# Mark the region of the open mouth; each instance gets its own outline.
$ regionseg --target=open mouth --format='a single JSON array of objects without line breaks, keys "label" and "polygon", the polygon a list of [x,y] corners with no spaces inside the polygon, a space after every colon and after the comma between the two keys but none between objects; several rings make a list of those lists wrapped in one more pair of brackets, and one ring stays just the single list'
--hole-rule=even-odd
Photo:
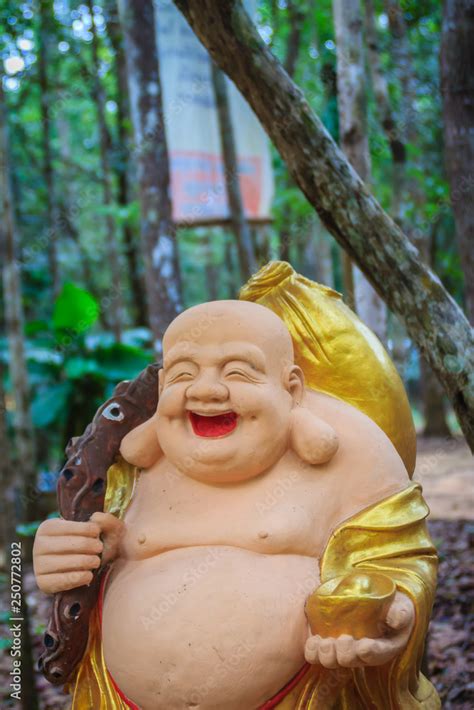
[{"label": "open mouth", "polygon": [[199,436],[204,437],[220,437],[230,433],[236,428],[238,415],[234,411],[230,411],[221,414],[208,416],[199,414],[194,412],[189,412],[189,416],[194,433]]}]

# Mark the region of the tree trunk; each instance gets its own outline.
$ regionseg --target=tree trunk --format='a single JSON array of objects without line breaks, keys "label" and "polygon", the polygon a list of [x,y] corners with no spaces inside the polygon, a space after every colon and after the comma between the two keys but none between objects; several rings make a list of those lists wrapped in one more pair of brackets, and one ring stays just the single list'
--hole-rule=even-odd
[{"label": "tree trunk", "polygon": [[50,276],[54,298],[58,295],[60,288],[60,282],[57,257],[57,217],[51,145],[51,129],[50,108],[53,103],[53,98],[50,86],[48,71],[50,35],[50,19],[52,11],[50,0],[40,0],[38,7],[38,68],[40,95],[41,132],[43,157],[42,168],[44,184],[46,212],[46,223],[48,242],[48,256]]},{"label": "tree trunk", "polygon": [[279,256],[281,260],[289,262],[291,261],[290,249],[291,237],[291,226],[285,214],[283,221],[283,224],[280,233]]},{"label": "tree trunk", "polygon": [[172,217],[169,166],[163,112],[158,53],[156,40],[154,8],[152,0],[120,0],[119,6],[124,34],[127,63],[127,74],[134,132],[139,198],[141,214],[141,237],[146,273],[146,284],[149,320],[154,337],[156,354],[161,354],[161,339],[168,325],[181,309],[181,294],[175,226]]},{"label": "tree trunk", "polygon": [[317,215],[315,214],[310,227],[310,232],[305,251],[305,262],[308,264],[307,271],[304,275],[326,286],[333,288],[333,275],[330,237],[328,236]]},{"label": "tree trunk", "polygon": [[5,565],[0,565],[0,569],[5,569],[8,562],[8,556],[10,552],[10,544],[14,538],[15,524],[14,515],[13,472],[13,463],[11,459],[11,449],[8,435],[7,422],[7,416],[5,394],[3,385],[4,375],[6,368],[3,362],[0,362],[0,449],[3,453],[0,459],[0,489],[3,493],[0,497],[0,543],[5,555]]},{"label": "tree trunk", "polygon": [[[287,10],[290,27],[287,42],[284,64],[284,67],[288,75],[293,79],[296,68],[300,48],[304,17],[304,12],[292,1],[287,4]],[[289,204],[286,210],[284,208],[279,238],[279,247],[280,259],[288,262],[292,262],[291,245],[293,241],[292,227],[294,220],[291,207]],[[282,177],[282,188],[287,191],[294,185],[287,171]]]},{"label": "tree trunk", "polygon": [[342,249],[341,251],[342,273],[342,280],[345,299],[350,308],[356,311],[356,304],[355,285],[354,272],[352,260],[346,250]]},{"label": "tree trunk", "polygon": [[120,259],[120,249],[113,216],[110,211],[114,205],[109,153],[110,139],[105,116],[105,96],[99,73],[100,68],[99,59],[99,42],[95,25],[92,0],[87,0],[87,4],[92,20],[91,30],[92,36],[91,48],[92,52],[92,91],[96,107],[99,132],[101,175],[103,194],[103,204],[107,211],[105,218],[111,277],[110,312],[110,323],[117,342],[121,340],[123,309],[122,291],[124,286],[124,275],[121,268]]},{"label": "tree trunk", "polygon": [[[369,184],[371,179],[371,165],[368,139],[367,116],[367,88],[365,78],[365,67],[362,31],[363,27],[360,0],[334,0],[333,4],[337,51],[337,80],[340,138],[341,146],[349,161],[365,183]],[[386,338],[386,309],[385,305],[372,286],[359,270],[355,268],[354,277],[354,291],[356,311],[364,322],[375,332],[383,343]],[[351,289],[349,264],[345,260],[344,273],[347,280],[346,291]]]},{"label": "tree trunk", "polygon": [[22,520],[27,521],[35,521],[37,495],[34,438],[29,405],[29,388],[24,341],[24,320],[18,254],[18,240],[14,208],[12,200],[11,179],[9,160],[9,142],[6,107],[0,79],[0,188],[2,218],[0,222],[3,269],[3,280],[5,315],[5,325],[8,341],[9,367],[15,404],[14,413],[14,427],[16,450],[17,479],[21,487]]},{"label": "tree trunk", "polygon": [[375,98],[377,104],[380,122],[389,144],[392,157],[392,168],[393,172],[392,181],[393,190],[391,214],[398,224],[402,226],[404,194],[404,183],[406,156],[406,150],[402,133],[398,125],[393,111],[389,94],[388,84],[380,59],[380,52],[375,21],[375,12],[373,0],[364,0],[365,6],[365,21],[366,43],[368,55],[368,62]]},{"label": "tree trunk", "polygon": [[302,31],[305,18],[305,13],[294,0],[289,0],[287,4],[287,10],[290,27],[289,32],[284,63],[285,69],[289,76],[293,77],[295,72],[300,49]]},{"label": "tree trunk", "polygon": [[275,38],[279,35],[280,21],[280,14],[278,4],[278,0],[270,0],[270,7],[271,25],[273,29],[270,46],[272,46]]},{"label": "tree trunk", "polygon": [[[446,413],[445,398],[443,390],[430,367],[427,359],[420,354],[420,378],[423,413],[424,417],[424,424],[423,435],[427,437],[447,437],[451,436],[446,417]],[[420,242],[418,246],[421,254],[426,263],[431,267],[435,267],[436,241],[436,224],[434,224],[430,232]]]},{"label": "tree trunk", "polygon": [[227,233],[224,233],[224,238],[225,242],[224,249],[224,263],[227,283],[228,297],[229,299],[236,299],[239,287],[236,282],[236,270],[234,264],[234,246],[232,241]]},{"label": "tree trunk", "polygon": [[208,292],[209,301],[214,301],[218,299],[218,273],[219,271],[214,261],[213,246],[213,241],[211,235],[208,233],[202,237],[203,252],[205,267],[205,275]]},{"label": "tree trunk", "polygon": [[401,121],[403,129],[403,134],[408,142],[412,142],[416,137],[416,115],[415,102],[416,94],[414,76],[412,70],[412,62],[410,50],[408,43],[406,23],[402,6],[397,0],[384,0],[389,20],[389,25],[392,37],[392,48],[394,63],[400,80],[401,90]]},{"label": "tree trunk", "polygon": [[218,119],[227,196],[232,226],[236,241],[242,279],[246,281],[256,270],[256,263],[249,226],[245,216],[239,180],[237,156],[232,121],[229,104],[225,77],[217,66],[212,61],[212,80],[214,96]]},{"label": "tree trunk", "polygon": [[440,437],[445,438],[452,435],[447,424],[444,397],[444,393],[431,368],[424,357],[420,356],[420,363],[421,393],[422,394],[424,422],[423,436],[428,437]]},{"label": "tree trunk", "polygon": [[257,224],[252,229],[252,239],[254,246],[254,250],[257,262],[260,266],[266,264],[271,258],[271,250],[269,229],[267,224]]},{"label": "tree trunk", "polygon": [[[419,140],[418,129],[419,124],[416,107],[416,83],[404,12],[405,3],[401,3],[396,0],[385,0],[392,40],[391,45],[392,58],[397,79],[401,90],[398,126],[399,134],[406,145],[411,144],[416,146]],[[425,200],[425,195],[420,186],[419,182],[407,173],[406,168],[403,176],[404,186],[404,194],[409,197],[409,201],[414,203],[419,212]],[[403,200],[400,206],[395,205],[394,218],[398,218],[399,223],[409,237],[412,237],[411,224],[404,219],[404,207]]]},{"label": "tree trunk", "polygon": [[465,299],[467,315],[474,324],[474,211],[473,207],[474,189],[473,167],[474,163],[474,5],[472,0],[444,0],[441,58],[441,86],[443,101],[444,132],[446,165],[450,184],[451,202],[465,283]]},{"label": "tree trunk", "polygon": [[402,318],[409,334],[427,357],[431,366],[448,394],[470,446],[474,449],[474,393],[469,379],[474,367],[474,340],[472,331],[463,313],[437,277],[421,260],[417,250],[370,193],[310,108],[304,97],[266,46],[239,0],[174,0],[217,63],[234,81],[256,114],[285,161],[296,182],[319,214],[323,223],[344,249],[348,252],[392,310]]},{"label": "tree trunk", "polygon": [[[118,204],[123,207],[127,207],[130,201],[129,168],[128,156],[130,145],[128,125],[130,120],[129,111],[129,99],[127,82],[126,59],[123,44],[123,36],[118,17],[118,10],[115,0],[108,0],[107,4],[108,16],[107,24],[108,34],[115,54],[115,71],[117,83],[116,101],[117,105],[117,154],[115,158],[118,191],[117,196]],[[139,246],[135,237],[134,230],[126,223],[122,230],[125,253],[129,274],[133,307],[136,324],[146,325],[147,319],[145,291],[145,284],[140,271],[140,261]]]},{"label": "tree trunk", "polygon": [[[12,548],[12,542],[18,542],[15,530],[16,523],[14,514],[15,506],[14,486],[13,463],[11,459],[6,420],[5,395],[3,385],[4,367],[2,362],[0,368],[0,448],[2,455],[0,462],[0,489],[2,493],[0,500],[0,538],[5,565],[0,565],[2,569],[9,571],[9,564]],[[22,592],[21,618],[23,619],[21,627],[22,687],[21,705],[24,710],[38,710],[38,699],[35,684],[35,674],[31,640],[31,626],[29,622],[29,613],[26,594],[23,587]],[[24,582],[24,574],[21,581]]]}]

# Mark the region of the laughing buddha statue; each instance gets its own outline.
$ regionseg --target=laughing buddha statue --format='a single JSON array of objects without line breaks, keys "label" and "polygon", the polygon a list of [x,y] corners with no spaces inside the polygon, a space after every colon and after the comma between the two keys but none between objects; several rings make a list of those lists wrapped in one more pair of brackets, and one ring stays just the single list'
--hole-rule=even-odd
[{"label": "laughing buddha statue", "polygon": [[91,583],[93,569],[108,564],[90,629],[87,650],[70,685],[73,709],[208,710],[401,709],[441,707],[434,687],[419,671],[435,588],[436,553],[426,529],[427,508],[419,485],[410,481],[415,461],[415,436],[408,402],[397,372],[378,340],[342,301],[340,295],[295,273],[287,263],[273,261],[250,279],[237,300],[209,302],[184,311],[169,325],[163,340],[163,366],[159,373],[159,398],[156,413],[121,439],[121,466],[130,471],[128,493],[118,510],[113,508],[115,478],[109,477],[105,511],[84,522],[50,519],[40,526],[35,543],[34,562],[38,585],[44,592],[53,593]]}]

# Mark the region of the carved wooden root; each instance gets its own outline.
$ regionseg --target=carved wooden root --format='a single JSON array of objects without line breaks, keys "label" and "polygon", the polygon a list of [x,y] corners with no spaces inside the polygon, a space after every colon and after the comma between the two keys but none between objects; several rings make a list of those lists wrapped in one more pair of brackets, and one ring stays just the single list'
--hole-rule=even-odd
[{"label": "carved wooden root", "polygon": [[[116,460],[122,438],[131,430],[153,415],[158,404],[158,371],[161,365],[153,364],[144,369],[133,381],[120,383],[115,389],[112,397],[101,406],[82,436],[72,439],[66,449],[67,461],[60,474],[57,487],[60,514],[63,518],[82,522],[87,521],[94,512],[103,510],[107,481],[107,471]],[[62,685],[69,680],[81,659],[87,646],[90,615],[97,601],[101,577],[106,568],[95,569],[92,584],[54,595],[50,620],[44,636],[44,650],[39,660],[39,667],[49,682],[55,685]]]}]

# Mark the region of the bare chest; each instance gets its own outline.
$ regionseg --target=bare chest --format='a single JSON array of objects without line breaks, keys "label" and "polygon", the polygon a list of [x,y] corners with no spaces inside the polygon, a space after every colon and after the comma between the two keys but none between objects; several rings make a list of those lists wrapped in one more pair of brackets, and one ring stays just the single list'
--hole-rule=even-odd
[{"label": "bare chest", "polygon": [[193,480],[167,468],[141,474],[134,497],[125,519],[126,531],[123,543],[123,556],[129,559],[144,559],[170,549],[201,545],[229,545],[265,554],[293,554],[317,557],[321,552],[327,536],[327,519],[330,506],[322,486],[314,479],[314,473],[296,465],[271,476],[263,476],[242,485],[230,486],[209,486]]}]

